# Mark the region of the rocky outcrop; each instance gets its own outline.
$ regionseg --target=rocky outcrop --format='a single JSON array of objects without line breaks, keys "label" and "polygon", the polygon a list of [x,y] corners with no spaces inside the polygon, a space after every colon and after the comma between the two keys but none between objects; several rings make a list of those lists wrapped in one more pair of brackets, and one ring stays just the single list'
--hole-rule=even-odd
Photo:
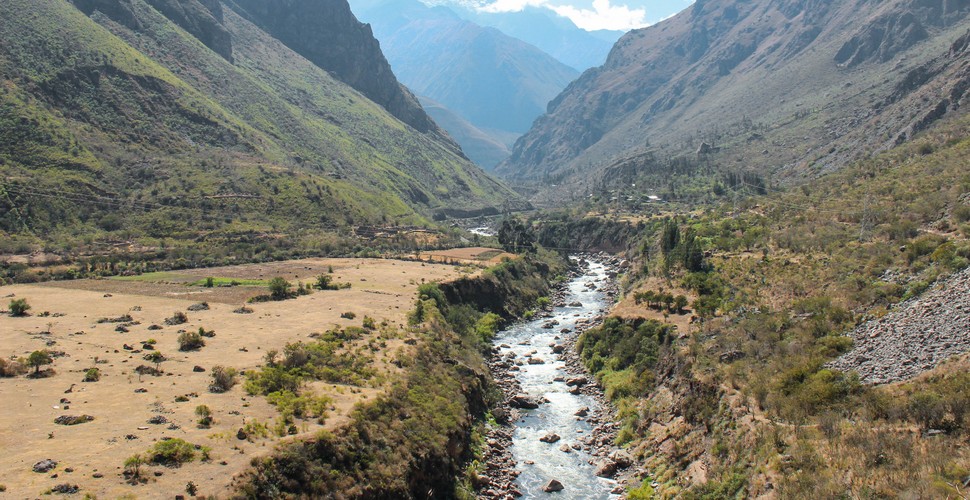
[{"label": "rocky outcrop", "polygon": [[884,317],[866,322],[849,334],[855,342],[852,350],[828,365],[832,368],[858,373],[862,382],[870,384],[879,384],[906,380],[932,368],[951,357],[970,351],[970,268],[938,284],[918,298],[902,304]]},{"label": "rocky outcrop", "polygon": [[369,26],[358,21],[346,0],[234,0],[231,7],[285,44],[291,49],[380,105],[396,117],[421,132],[437,135],[455,150],[461,149],[444,134],[422,108],[414,95],[398,82]]}]

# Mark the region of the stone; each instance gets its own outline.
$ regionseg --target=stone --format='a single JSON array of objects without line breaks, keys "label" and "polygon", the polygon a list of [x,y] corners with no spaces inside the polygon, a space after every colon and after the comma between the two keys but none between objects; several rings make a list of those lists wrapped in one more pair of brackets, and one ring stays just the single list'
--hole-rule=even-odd
[{"label": "stone", "polygon": [[629,467],[633,464],[634,460],[632,455],[628,451],[624,450],[616,450],[610,454],[609,458],[616,463],[618,468],[625,468]]},{"label": "stone", "polygon": [[554,433],[550,433],[540,438],[541,443],[542,442],[549,443],[554,443],[560,440],[561,438],[558,434]]},{"label": "stone", "polygon": [[613,477],[616,473],[617,469],[617,463],[612,460],[606,459],[598,461],[594,465],[596,466],[595,475],[599,477],[609,478]]},{"label": "stone", "polygon": [[509,406],[514,408],[525,409],[535,409],[539,407],[539,403],[533,398],[525,394],[518,394],[509,399]]},{"label": "stone", "polygon": [[544,486],[543,491],[547,493],[558,492],[564,490],[563,484],[559,481],[555,479],[552,479]]},{"label": "stone", "polygon": [[564,444],[561,445],[559,449],[563,452],[565,453],[569,453],[573,450],[569,445],[564,443]]},{"label": "stone", "polygon": [[588,380],[584,377],[573,377],[566,380],[566,385],[571,387],[576,386],[582,386],[587,384]]},{"label": "stone", "polygon": [[528,364],[531,365],[538,365],[545,364],[544,360],[540,358],[529,358],[528,360]]},{"label": "stone", "polygon": [[70,426],[77,425],[89,422],[94,420],[94,417],[89,415],[72,416],[70,415],[63,415],[55,418],[54,423],[60,425]]},{"label": "stone", "polygon": [[200,373],[207,371],[202,367],[197,365],[193,367],[193,372]]},{"label": "stone", "polygon": [[51,459],[45,459],[34,464],[32,468],[33,472],[40,473],[46,473],[55,468],[59,463]]}]

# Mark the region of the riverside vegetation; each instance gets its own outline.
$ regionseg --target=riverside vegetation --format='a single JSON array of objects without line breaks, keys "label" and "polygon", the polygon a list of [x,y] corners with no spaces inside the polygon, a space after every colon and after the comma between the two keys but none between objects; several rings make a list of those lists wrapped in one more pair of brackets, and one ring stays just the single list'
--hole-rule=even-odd
[{"label": "riverside vegetation", "polygon": [[[851,496],[955,497],[966,493],[970,461],[965,444],[969,434],[970,378],[966,356],[928,363],[929,373],[899,384],[864,386],[853,372],[833,369],[827,364],[852,348],[853,340],[845,334],[858,324],[882,317],[903,301],[918,298],[939,280],[970,265],[970,181],[964,161],[970,151],[970,121],[962,117],[921,136],[917,140],[800,187],[759,196],[748,192],[740,205],[712,208],[688,217],[655,217],[644,222],[629,242],[632,265],[623,282],[630,301],[650,295],[642,283],[659,280],[690,291],[697,297],[690,306],[695,319],[684,332],[658,319],[609,318],[601,327],[587,331],[577,343],[582,357],[619,408],[622,427],[617,440],[642,459],[644,479],[631,490],[631,499],[647,495],[717,498],[778,493],[787,498]],[[918,363],[920,359],[899,358],[895,364]]]},{"label": "riverside vegetation", "polygon": [[[336,494],[340,497],[473,497],[471,479],[459,480],[467,463],[476,457],[488,418],[488,408],[502,397],[492,382],[482,356],[502,322],[527,313],[550,291],[550,282],[564,275],[566,262],[554,253],[541,252],[501,263],[475,277],[421,286],[419,298],[409,318],[409,335],[417,340],[414,350],[394,361],[405,373],[376,401],[358,406],[347,425],[333,431],[323,431],[309,439],[284,445],[270,457],[253,460],[253,469],[238,486],[240,495],[253,496]],[[360,374],[364,367],[334,372],[329,357],[314,354],[347,334],[331,334],[312,345],[289,346],[280,362],[273,355],[266,366],[251,376],[246,387],[252,392],[286,395],[287,404],[299,405],[298,386],[306,377],[340,377],[340,373]]]}]

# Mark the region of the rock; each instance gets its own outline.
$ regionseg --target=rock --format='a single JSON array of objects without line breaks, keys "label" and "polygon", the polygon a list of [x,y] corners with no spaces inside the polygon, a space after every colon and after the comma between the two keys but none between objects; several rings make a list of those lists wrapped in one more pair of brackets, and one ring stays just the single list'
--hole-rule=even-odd
[{"label": "rock", "polygon": [[557,480],[552,479],[544,486],[543,491],[547,493],[558,492],[563,490],[564,488],[563,484]]},{"label": "rock", "polygon": [[581,389],[579,386],[575,386],[568,390],[569,393],[573,395],[577,395],[581,394]]},{"label": "rock", "polygon": [[243,428],[240,428],[237,432],[236,436],[238,440],[246,440],[248,439],[248,435]]},{"label": "rock", "polygon": [[94,420],[94,417],[89,415],[71,416],[69,415],[59,416],[60,417],[55,418],[54,423],[59,425],[63,425],[70,426],[77,425],[89,422]]},{"label": "rock", "polygon": [[583,407],[575,412],[574,415],[580,417],[585,417],[587,416],[589,412],[589,408],[587,407]]},{"label": "rock", "polygon": [[33,472],[40,473],[46,473],[55,468],[59,463],[51,459],[45,459],[34,464],[32,468]]},{"label": "rock", "polygon": [[81,490],[78,485],[73,485],[66,483],[55,486],[51,488],[51,492],[55,493],[64,494],[73,494],[77,493]]},{"label": "rock", "polygon": [[545,364],[544,360],[540,358],[529,358],[528,360],[528,364],[531,365],[538,365]]},{"label": "rock", "polygon": [[557,434],[553,433],[549,433],[541,438],[540,439],[541,442],[550,443],[554,443],[560,440],[562,438]]},{"label": "rock", "polygon": [[514,408],[525,409],[535,409],[539,407],[539,403],[533,398],[527,395],[523,394],[518,394],[509,399],[509,406]]},{"label": "rock", "polygon": [[202,367],[197,365],[193,367],[193,372],[199,373],[207,371]]},{"label": "rock", "polygon": [[92,475],[93,478],[100,479],[104,477],[103,473],[97,472]]},{"label": "rock", "polygon": [[582,386],[587,384],[588,380],[584,377],[573,377],[566,380],[566,385],[571,387],[576,386]]},{"label": "rock", "polygon": [[739,360],[747,356],[744,352],[737,350],[733,350],[722,353],[719,358],[721,363],[732,363]]},{"label": "rock", "polygon": [[157,425],[168,423],[168,419],[165,416],[161,415],[155,415],[148,420],[147,423]]},{"label": "rock", "polygon": [[569,307],[583,307],[583,305],[582,303],[578,301],[575,301],[568,304]]},{"label": "rock", "polygon": [[565,351],[565,346],[561,345],[556,345],[552,348],[552,352],[555,354],[561,354]]},{"label": "rock", "polygon": [[625,468],[629,467],[633,464],[634,460],[632,455],[628,451],[624,450],[616,450],[610,454],[609,458],[616,463],[618,468]]},{"label": "rock", "polygon": [[612,478],[616,474],[617,468],[617,463],[609,459],[604,459],[606,460],[601,460],[595,463],[596,468],[595,475],[599,477]]},{"label": "rock", "polygon": [[565,453],[569,453],[573,451],[573,450],[569,445],[564,443],[564,444],[561,445],[559,449],[563,452]]}]

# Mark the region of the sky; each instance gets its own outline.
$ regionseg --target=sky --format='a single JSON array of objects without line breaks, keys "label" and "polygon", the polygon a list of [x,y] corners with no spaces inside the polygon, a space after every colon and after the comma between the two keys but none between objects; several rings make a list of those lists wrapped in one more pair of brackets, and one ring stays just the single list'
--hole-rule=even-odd
[{"label": "sky", "polygon": [[546,8],[572,20],[574,24],[586,30],[594,30],[605,29],[626,31],[647,26],[669,17],[684,9],[694,2],[691,0],[481,0],[476,3],[479,10],[495,13],[520,11],[529,6]]}]

